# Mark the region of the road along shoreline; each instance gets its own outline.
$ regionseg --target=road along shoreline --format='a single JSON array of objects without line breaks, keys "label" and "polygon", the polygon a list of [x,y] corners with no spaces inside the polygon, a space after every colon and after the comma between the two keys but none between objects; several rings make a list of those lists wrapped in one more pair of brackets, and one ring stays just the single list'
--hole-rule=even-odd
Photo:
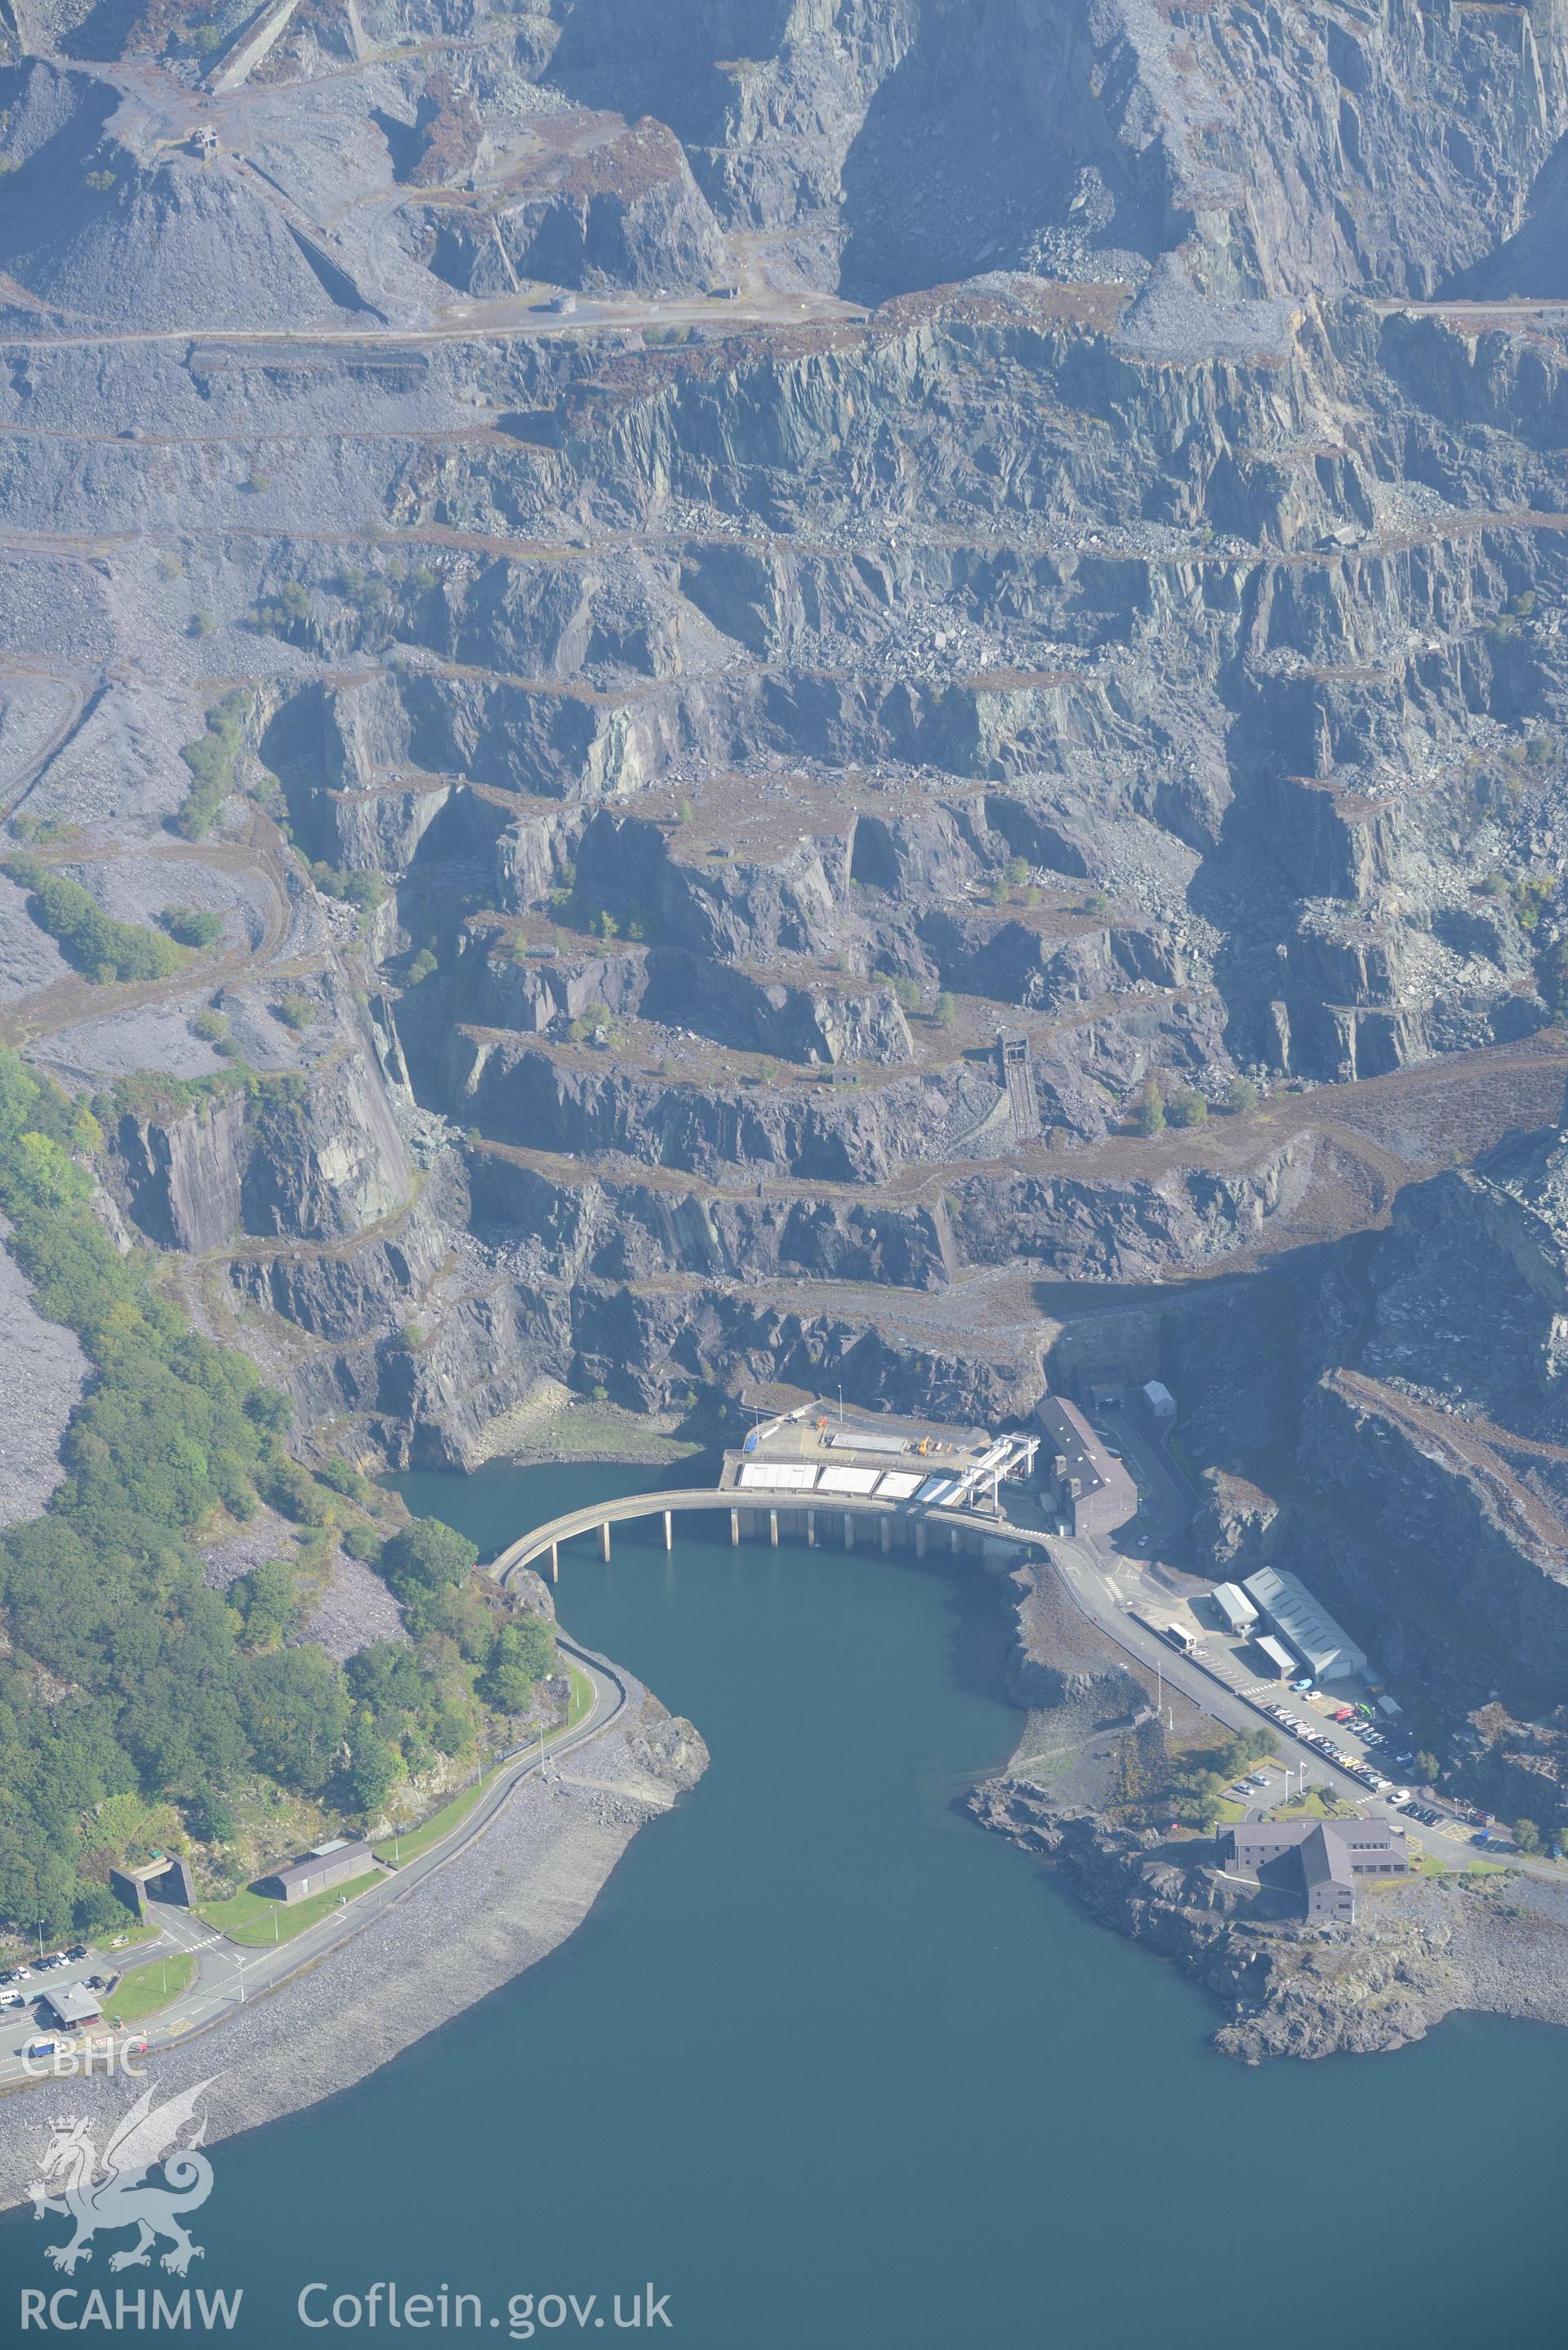
[{"label": "road along shoreline", "polygon": [[1028,1711],[1017,1749],[1003,1771],[972,1791],[971,1815],[1046,1863],[1057,1880],[1101,1923],[1179,1965],[1211,1996],[1220,2012],[1213,2046],[1241,2062],[1386,2052],[1412,2043],[1449,2015],[1464,2011],[1568,2026],[1568,1886],[1516,1868],[1385,1879],[1363,1893],[1354,1925],[1303,1921],[1298,1903],[1217,1873],[1212,1844],[1129,1821],[1129,1790],[1158,1790],[1187,1743],[1206,1743],[1202,1716],[1227,1722],[1212,1699],[1168,1680],[1177,1722],[1171,1744],[1139,1675],[1150,1669],[1109,1623],[1099,1621],[1055,1560],[1014,1570],[1012,1579],[1014,1619],[1008,1673],[1011,1695]]},{"label": "road along shoreline", "polygon": [[[447,1848],[402,1885],[395,1875],[379,1908],[321,1949],[312,1948],[264,1990],[247,1994],[222,2014],[141,2060],[144,2079],[162,2099],[207,2080],[208,2144],[301,2110],[353,2085],[558,1948],[585,1918],[634,1835],[700,1779],[709,1756],[694,1727],[670,1713],[631,1673],[569,1644],[619,1694],[592,1734],[571,1748],[569,1772],[556,1768],[559,1749],[486,1796]],[[125,2112],[140,2084],[98,2074],[46,2080],[0,2095],[0,2210],[25,2200],[57,2110],[106,2125]]]}]

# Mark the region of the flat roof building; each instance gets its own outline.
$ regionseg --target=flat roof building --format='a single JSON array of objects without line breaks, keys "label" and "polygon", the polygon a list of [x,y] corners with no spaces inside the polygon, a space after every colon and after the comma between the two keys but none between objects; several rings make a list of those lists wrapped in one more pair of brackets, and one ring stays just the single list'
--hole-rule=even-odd
[{"label": "flat roof building", "polygon": [[1279,1639],[1269,1634],[1254,1635],[1252,1646],[1263,1662],[1265,1669],[1281,1680],[1297,1678],[1297,1661]]},{"label": "flat roof building", "polygon": [[1406,1835],[1386,1820],[1355,1818],[1295,1823],[1262,1821],[1221,1828],[1216,1839],[1220,1866],[1230,1873],[1299,1891],[1306,1918],[1355,1922],[1356,1883],[1374,1877],[1407,1875],[1410,1869]]},{"label": "flat roof building", "polygon": [[1295,1576],[1266,1566],[1245,1579],[1244,1590],[1279,1638],[1287,1643],[1316,1679],[1328,1679],[1366,1672],[1367,1657]]},{"label": "flat roof building", "polygon": [[1061,1397],[1047,1396],[1037,1405],[1035,1416],[1043,1432],[1042,1455],[1055,1485],[1057,1504],[1075,1535],[1111,1534],[1136,1516],[1138,1506],[1137,1488],[1124,1463],[1112,1458],[1078,1408]]},{"label": "flat roof building", "polygon": [[367,1840],[339,1838],[324,1845],[296,1863],[275,1871],[258,1882],[286,1904],[308,1898],[368,1872],[374,1865],[371,1848]]},{"label": "flat roof building", "polygon": [[1215,1586],[1210,1595],[1211,1600],[1232,1635],[1244,1633],[1258,1621],[1258,1611],[1239,1585],[1228,1581]]}]

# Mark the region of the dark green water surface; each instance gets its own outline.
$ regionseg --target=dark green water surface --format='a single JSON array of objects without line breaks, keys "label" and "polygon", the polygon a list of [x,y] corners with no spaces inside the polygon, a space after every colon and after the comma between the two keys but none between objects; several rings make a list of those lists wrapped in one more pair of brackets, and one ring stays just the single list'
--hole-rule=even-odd
[{"label": "dark green water surface", "polygon": [[[295,2313],[300,2284],[479,2293],[487,2339],[512,2339],[511,2295],[597,2295],[593,2312],[520,2339],[616,2339],[615,2307],[651,2281],[674,2323],[639,2330],[696,2350],[922,2350],[984,2345],[1318,2349],[1337,2337],[1398,2350],[1563,2342],[1562,2220],[1568,2033],[1464,2018],[1399,2055],[1244,2072],[1209,2052],[1215,2012],[1171,1970],[1084,1918],[1028,1859],[962,1817],[962,1791],[1005,1759],[1020,1721],[999,1695],[1002,1628],[993,1585],[976,1568],[680,1538],[668,1559],[649,1530],[617,1531],[612,1565],[581,1543],[565,1556],[560,1613],[573,1634],[628,1665],[704,1731],[714,1759],[700,1790],[638,1838],[587,1923],[556,1956],[340,2098],[218,2150],[195,2284],[245,2287],[239,2339],[273,2345],[365,2336],[369,2325],[307,2330]],[[543,1469],[403,1480],[408,1502],[468,1531],[488,1552],[561,1508],[649,1482],[637,1469]],[[0,2227],[0,2321],[17,2310],[19,2287],[55,2285],[28,2212]],[[111,2280],[101,2254],[77,2284],[168,2284],[156,2269]]]}]

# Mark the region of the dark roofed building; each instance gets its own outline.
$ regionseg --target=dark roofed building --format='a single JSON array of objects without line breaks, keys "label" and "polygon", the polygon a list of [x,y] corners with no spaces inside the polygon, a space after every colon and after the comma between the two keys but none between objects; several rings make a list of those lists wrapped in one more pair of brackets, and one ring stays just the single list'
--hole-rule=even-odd
[{"label": "dark roofed building", "polygon": [[1041,1460],[1054,1482],[1057,1505],[1076,1536],[1113,1533],[1137,1514],[1137,1491],[1123,1462],[1113,1459],[1079,1409],[1062,1398],[1049,1395],[1037,1405],[1035,1416],[1043,1432]]},{"label": "dark roofed building", "polygon": [[40,1994],[37,2004],[40,2011],[47,2010],[59,2027],[67,2030],[88,2029],[102,2021],[98,1997],[80,1981],[69,1985],[49,1990]]},{"label": "dark roofed building", "polygon": [[258,1883],[286,1904],[306,1899],[370,1871],[374,1864],[370,1844],[361,1839],[337,1839],[312,1852],[299,1861],[275,1871]]},{"label": "dark roofed building", "polygon": [[1385,1819],[1349,1819],[1291,1823],[1262,1821],[1222,1828],[1216,1838],[1220,1866],[1234,1875],[1255,1877],[1260,1883],[1301,1887],[1306,1918],[1355,1921],[1356,1880],[1410,1873],[1406,1834]]},{"label": "dark roofed building", "polygon": [[1307,1918],[1355,1921],[1355,1875],[1346,1846],[1338,1836],[1326,1835],[1321,1830],[1303,1840],[1300,1855]]}]

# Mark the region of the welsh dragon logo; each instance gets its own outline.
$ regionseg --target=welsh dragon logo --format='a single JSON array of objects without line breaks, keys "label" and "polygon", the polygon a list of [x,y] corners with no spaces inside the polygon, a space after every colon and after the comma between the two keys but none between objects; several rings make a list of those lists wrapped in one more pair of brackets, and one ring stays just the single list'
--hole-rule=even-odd
[{"label": "welsh dragon logo", "polygon": [[[213,2170],[207,2156],[200,2151],[206,2120],[195,2108],[211,2083],[206,2081],[157,2106],[149,2086],[119,2123],[100,2158],[88,2120],[56,2117],[43,2161],[43,2178],[27,2189],[38,2220],[54,2215],[72,2220],[75,2231],[68,2241],[47,2246],[47,2258],[67,2274],[91,2257],[91,2239],[100,2230],[139,2230],[136,2244],[109,2256],[111,2272],[149,2263],[151,2251],[162,2239],[172,2247],[161,2255],[161,2267],[182,2276],[204,2249],[192,2241],[180,2216],[199,2208],[212,2190]],[[161,2168],[162,2184],[150,2183],[148,2173]]]}]

